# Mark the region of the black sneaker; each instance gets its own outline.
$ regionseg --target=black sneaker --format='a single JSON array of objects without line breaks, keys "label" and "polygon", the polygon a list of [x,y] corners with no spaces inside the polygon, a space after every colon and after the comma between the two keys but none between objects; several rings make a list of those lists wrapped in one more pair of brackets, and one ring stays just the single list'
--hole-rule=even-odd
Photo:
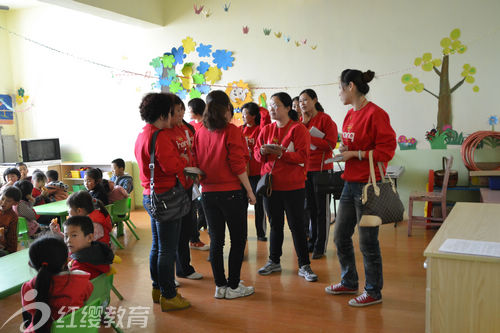
[{"label": "black sneaker", "polygon": [[257,237],[258,241],[266,242],[268,240],[267,237],[263,236],[259,236]]}]

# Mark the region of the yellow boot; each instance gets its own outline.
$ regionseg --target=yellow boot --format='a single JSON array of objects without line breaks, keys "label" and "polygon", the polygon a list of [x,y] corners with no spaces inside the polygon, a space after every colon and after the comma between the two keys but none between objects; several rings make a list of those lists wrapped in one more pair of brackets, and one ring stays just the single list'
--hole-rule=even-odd
[{"label": "yellow boot", "polygon": [[152,290],[152,296],[153,302],[158,304],[159,302],[160,304],[160,297],[161,293],[160,289],[154,288]]},{"label": "yellow boot", "polygon": [[176,310],[180,310],[188,308],[192,305],[178,293],[175,297],[169,299],[165,298],[162,296],[160,296],[160,300],[161,310],[164,312],[172,311]]}]

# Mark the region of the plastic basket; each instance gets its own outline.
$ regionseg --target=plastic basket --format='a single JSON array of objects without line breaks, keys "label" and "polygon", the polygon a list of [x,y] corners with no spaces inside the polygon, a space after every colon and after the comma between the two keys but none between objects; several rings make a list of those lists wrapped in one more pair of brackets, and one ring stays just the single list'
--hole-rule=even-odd
[{"label": "plastic basket", "polygon": [[85,171],[80,171],[80,177],[83,178],[84,178],[85,174]]},{"label": "plastic basket", "polygon": [[488,178],[489,184],[489,188],[493,190],[500,190],[500,176],[491,176],[489,177]]},{"label": "plastic basket", "polygon": [[78,170],[71,170],[71,177],[74,178],[80,178],[80,171]]}]

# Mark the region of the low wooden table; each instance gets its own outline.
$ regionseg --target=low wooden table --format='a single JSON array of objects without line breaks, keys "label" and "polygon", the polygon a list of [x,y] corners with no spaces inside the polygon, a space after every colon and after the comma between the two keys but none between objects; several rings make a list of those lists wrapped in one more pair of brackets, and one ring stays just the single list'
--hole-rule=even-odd
[{"label": "low wooden table", "polygon": [[66,202],[66,200],[60,200],[62,201],[58,201],[46,204],[35,206],[33,207],[35,211],[38,215],[48,215],[57,216],[61,218],[61,226],[64,221],[65,221],[67,216],[68,216],[68,208]]},{"label": "low wooden table", "polygon": [[480,190],[481,198],[481,202],[486,203],[499,203],[500,205],[500,190],[492,190],[488,188],[481,188]]},{"label": "low wooden table", "polygon": [[0,258],[0,270],[1,274],[0,283],[0,299],[7,297],[20,291],[22,284],[32,279],[36,275],[36,271],[28,266],[29,258],[29,249],[24,249]]}]

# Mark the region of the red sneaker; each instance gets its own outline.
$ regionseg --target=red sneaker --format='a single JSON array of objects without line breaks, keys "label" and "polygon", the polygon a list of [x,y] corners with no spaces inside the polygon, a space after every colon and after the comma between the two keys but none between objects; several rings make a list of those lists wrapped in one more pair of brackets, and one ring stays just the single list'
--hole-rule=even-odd
[{"label": "red sneaker", "polygon": [[200,242],[190,242],[190,248],[193,249],[197,250],[206,251],[210,249],[210,246],[203,243],[204,242],[198,241]]},{"label": "red sneaker", "polygon": [[357,287],[356,289],[347,288],[340,283],[337,284],[328,286],[325,288],[325,292],[329,294],[337,295],[342,294],[356,294],[358,291]]},{"label": "red sneaker", "polygon": [[382,298],[377,299],[370,296],[365,292],[364,293],[355,298],[351,299],[348,303],[350,306],[357,307],[362,307],[377,304],[382,303]]}]

